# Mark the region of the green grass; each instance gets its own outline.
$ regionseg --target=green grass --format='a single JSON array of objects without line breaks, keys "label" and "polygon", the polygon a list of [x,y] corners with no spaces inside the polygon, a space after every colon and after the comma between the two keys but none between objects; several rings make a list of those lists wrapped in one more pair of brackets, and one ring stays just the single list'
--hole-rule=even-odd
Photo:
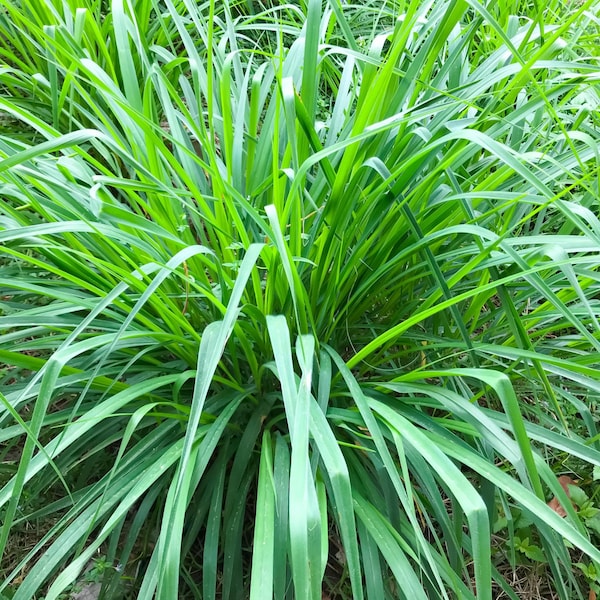
[{"label": "green grass", "polygon": [[[73,588],[96,557],[105,597],[172,598],[232,599],[409,598],[517,598],[509,575],[521,561],[514,548],[525,532],[545,556],[545,576],[560,599],[588,598],[587,582],[573,572],[574,555],[599,564],[598,536],[574,510],[556,476],[566,473],[592,482],[592,468],[600,464],[600,441],[594,411],[600,392],[600,282],[598,37],[600,16],[596,2],[501,3],[452,0],[352,3],[314,0],[288,5],[264,2],[0,0],[0,357],[1,555],[0,592],[17,600],[56,599]],[[34,523],[42,524],[29,547],[17,543]],[[568,511],[563,519],[546,504],[555,494]],[[492,543],[501,523],[504,544]]]}]

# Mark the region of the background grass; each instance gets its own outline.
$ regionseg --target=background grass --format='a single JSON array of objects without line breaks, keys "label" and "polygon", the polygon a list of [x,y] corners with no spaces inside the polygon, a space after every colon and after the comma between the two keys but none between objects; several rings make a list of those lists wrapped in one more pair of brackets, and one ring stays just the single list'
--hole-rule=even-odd
[{"label": "background grass", "polygon": [[[1,98],[0,173],[0,315],[2,506],[0,593],[17,599],[60,598],[87,574],[101,581],[103,597],[155,598],[479,598],[517,597],[512,574],[525,565],[542,571],[550,593],[564,599],[587,597],[598,561],[594,475],[600,460],[597,424],[599,279],[598,8],[594,2],[537,4],[454,1],[361,3],[313,0],[289,5],[261,2],[0,1]],[[574,508],[557,475],[570,474],[589,495]],[[546,503],[554,496],[564,508],[564,518]]]}]

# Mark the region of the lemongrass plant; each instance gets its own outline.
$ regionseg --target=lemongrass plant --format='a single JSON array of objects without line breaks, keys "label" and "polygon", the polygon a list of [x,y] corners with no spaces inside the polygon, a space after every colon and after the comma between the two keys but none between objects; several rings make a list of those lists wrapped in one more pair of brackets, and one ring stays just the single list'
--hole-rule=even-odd
[{"label": "lemongrass plant", "polygon": [[[504,518],[505,549],[516,535],[514,511],[525,516],[546,557],[548,577],[561,600],[588,596],[571,567],[574,548],[599,562],[600,553],[557,479],[557,472],[571,457],[584,470],[600,464],[598,433],[592,409],[598,397],[600,223],[596,216],[599,195],[597,4],[588,0],[573,5],[452,0],[368,3],[308,0],[295,4],[169,0],[0,0],[0,127],[0,309],[2,508],[0,592],[17,600],[61,598],[79,582],[94,557],[103,556],[102,597],[235,599],[406,598],[517,598],[507,575],[516,558],[492,543],[493,526]],[[17,553],[19,538],[37,522],[40,535]],[[546,504],[553,495],[565,508],[564,518]]]}]

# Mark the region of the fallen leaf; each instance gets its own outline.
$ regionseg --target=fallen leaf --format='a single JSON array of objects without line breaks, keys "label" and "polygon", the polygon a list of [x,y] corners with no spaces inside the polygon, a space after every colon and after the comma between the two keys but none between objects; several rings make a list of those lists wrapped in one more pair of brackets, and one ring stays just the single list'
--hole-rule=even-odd
[{"label": "fallen leaf", "polygon": [[594,590],[590,590],[588,600],[597,600],[597,595],[595,591]]},{"label": "fallen leaf", "polygon": [[[557,497],[555,496],[547,503],[549,507],[557,513],[560,517],[565,517],[567,513],[564,508],[560,503]],[[558,481],[568,497],[570,497],[569,485],[576,485],[575,481],[568,476],[563,475],[558,478]]]}]

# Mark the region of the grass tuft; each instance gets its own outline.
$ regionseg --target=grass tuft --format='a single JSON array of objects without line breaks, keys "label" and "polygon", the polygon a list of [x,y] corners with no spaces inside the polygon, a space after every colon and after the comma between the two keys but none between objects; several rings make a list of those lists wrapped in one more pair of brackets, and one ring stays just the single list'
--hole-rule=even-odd
[{"label": "grass tuft", "polygon": [[524,598],[544,582],[544,597],[587,598],[600,586],[600,559],[595,484],[600,472],[600,439],[594,414],[600,394],[599,363],[600,158],[597,2],[502,3],[447,0],[348,3],[316,0],[287,4],[256,1],[0,1],[0,458],[0,598],[65,598],[87,579],[101,583],[102,597],[233,599]]}]

